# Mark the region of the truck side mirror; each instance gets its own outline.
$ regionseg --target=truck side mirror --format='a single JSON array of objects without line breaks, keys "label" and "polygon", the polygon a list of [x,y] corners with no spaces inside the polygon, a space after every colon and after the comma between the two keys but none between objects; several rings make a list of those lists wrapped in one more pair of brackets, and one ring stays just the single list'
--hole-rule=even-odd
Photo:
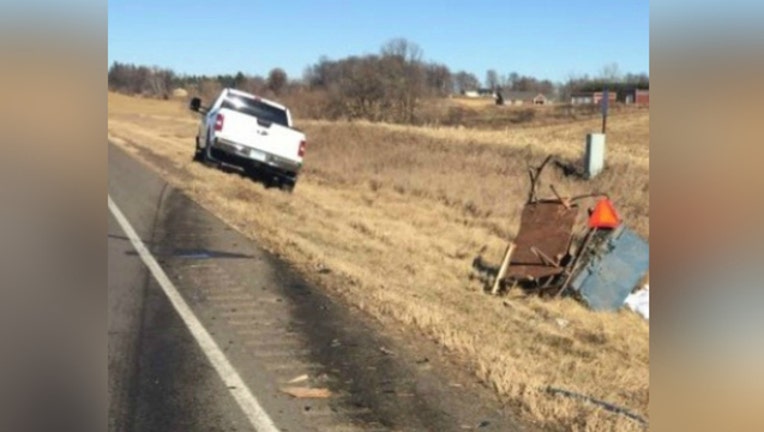
[{"label": "truck side mirror", "polygon": [[201,107],[201,102],[200,98],[196,97],[193,97],[195,98],[192,98],[189,105],[189,109],[198,113]]}]

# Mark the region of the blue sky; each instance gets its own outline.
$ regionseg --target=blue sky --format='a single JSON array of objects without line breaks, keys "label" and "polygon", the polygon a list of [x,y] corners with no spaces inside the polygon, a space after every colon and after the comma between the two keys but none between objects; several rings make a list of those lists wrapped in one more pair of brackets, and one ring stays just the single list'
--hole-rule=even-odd
[{"label": "blue sky", "polygon": [[108,5],[109,33],[109,64],[116,61],[173,68],[178,73],[201,74],[232,74],[237,72],[264,75],[274,67],[282,67],[290,77],[302,77],[303,70],[324,55],[331,59],[378,52],[383,43],[393,38],[402,37],[420,45],[425,59],[447,64],[452,71],[467,70],[483,80],[487,69],[494,69],[501,74],[514,72],[559,81],[566,80],[570,74],[598,74],[606,64],[617,63],[621,72],[649,73],[649,2],[645,0],[573,1],[528,0],[524,1],[489,0],[270,0],[226,0],[202,2],[171,0],[111,0]]}]

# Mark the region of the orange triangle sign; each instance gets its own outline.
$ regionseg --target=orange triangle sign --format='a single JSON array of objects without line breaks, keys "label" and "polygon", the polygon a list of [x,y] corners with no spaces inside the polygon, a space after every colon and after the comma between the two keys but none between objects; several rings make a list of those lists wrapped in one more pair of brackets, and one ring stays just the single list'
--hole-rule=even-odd
[{"label": "orange triangle sign", "polygon": [[588,224],[590,228],[615,228],[621,223],[620,219],[616,211],[611,202],[607,199],[601,199],[596,205],[594,210],[589,218]]}]

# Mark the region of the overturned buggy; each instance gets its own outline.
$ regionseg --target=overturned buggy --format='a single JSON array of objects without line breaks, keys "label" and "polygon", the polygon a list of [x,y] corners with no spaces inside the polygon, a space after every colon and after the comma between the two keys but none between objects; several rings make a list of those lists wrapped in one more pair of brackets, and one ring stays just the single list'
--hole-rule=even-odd
[{"label": "overturned buggy", "polygon": [[[540,199],[535,195],[540,173],[554,157],[550,156],[539,167],[530,170],[531,190],[522,212],[520,227],[514,240],[509,243],[491,290],[493,294],[519,286],[528,291],[550,296],[569,295],[577,298],[595,309],[618,309],[631,291],[648,270],[648,247],[646,243],[622,224],[607,195],[596,193],[567,198],[561,197],[553,187],[554,198]],[[588,215],[585,231],[577,242],[574,234],[581,212],[580,201],[585,198],[599,198],[596,207]]]}]

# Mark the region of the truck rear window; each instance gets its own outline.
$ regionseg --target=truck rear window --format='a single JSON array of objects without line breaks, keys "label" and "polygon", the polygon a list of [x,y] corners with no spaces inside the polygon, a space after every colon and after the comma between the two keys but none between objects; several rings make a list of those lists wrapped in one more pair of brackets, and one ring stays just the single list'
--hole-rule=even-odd
[{"label": "truck rear window", "polygon": [[221,107],[233,110],[245,114],[254,116],[263,121],[267,121],[289,127],[286,111],[274,106],[249,98],[239,96],[229,95],[224,100]]}]

